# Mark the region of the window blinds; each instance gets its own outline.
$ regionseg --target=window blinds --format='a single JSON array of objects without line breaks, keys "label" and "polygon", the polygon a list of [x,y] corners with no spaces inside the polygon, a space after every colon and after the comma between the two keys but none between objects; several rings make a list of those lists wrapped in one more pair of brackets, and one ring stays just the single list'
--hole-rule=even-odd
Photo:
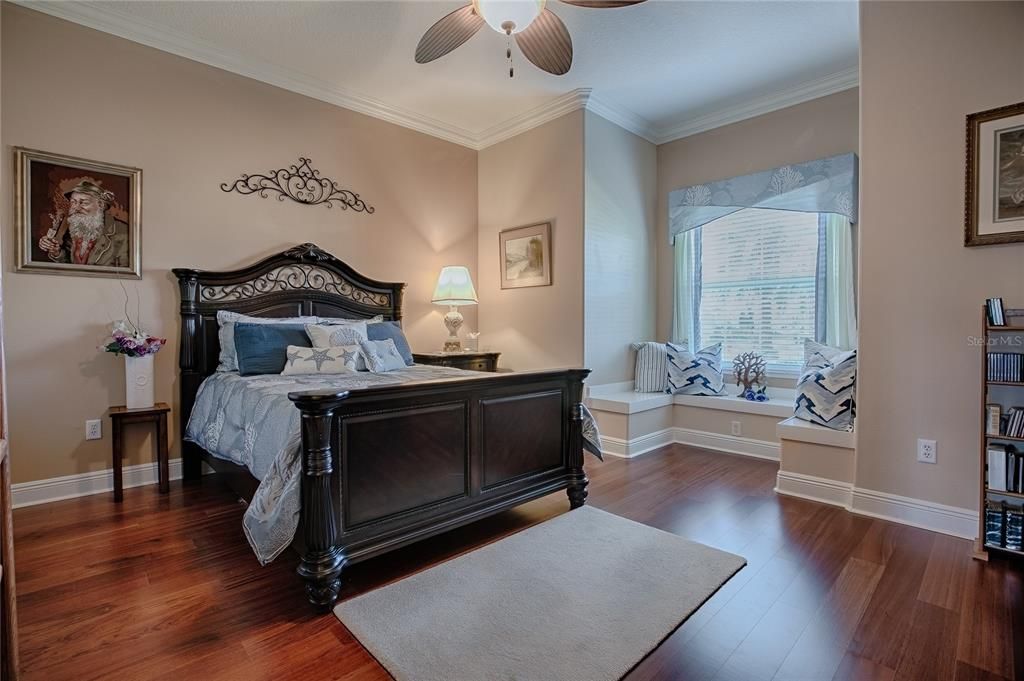
[{"label": "window blinds", "polygon": [[755,351],[763,354],[770,365],[799,368],[803,361],[803,338],[815,338],[816,280],[819,229],[817,214],[763,209],[743,209],[705,225],[701,231],[700,301],[695,328],[699,341],[696,347],[703,347],[719,341],[724,342],[723,357],[728,361],[742,352]]}]

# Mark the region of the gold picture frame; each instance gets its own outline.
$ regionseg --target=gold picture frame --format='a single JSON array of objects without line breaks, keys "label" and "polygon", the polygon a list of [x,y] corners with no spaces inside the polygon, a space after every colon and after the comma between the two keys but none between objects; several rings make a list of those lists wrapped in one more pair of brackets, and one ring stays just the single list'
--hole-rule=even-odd
[{"label": "gold picture frame", "polygon": [[502,289],[510,289],[552,285],[551,266],[551,222],[546,222],[504,230],[499,233],[500,260],[499,264]]},{"label": "gold picture frame", "polygon": [[965,227],[965,247],[1024,242],[1024,102],[967,115],[966,120]]},{"label": "gold picture frame", "polygon": [[141,278],[141,208],[142,170],[137,168],[25,148],[15,147],[14,151],[17,245],[16,272],[86,276]]}]

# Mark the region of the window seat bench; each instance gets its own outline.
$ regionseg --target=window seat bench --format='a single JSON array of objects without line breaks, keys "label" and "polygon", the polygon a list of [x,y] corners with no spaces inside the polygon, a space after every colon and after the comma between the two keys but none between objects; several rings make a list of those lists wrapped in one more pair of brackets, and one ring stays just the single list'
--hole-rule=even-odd
[{"label": "window seat bench", "polygon": [[[699,447],[778,460],[779,448],[775,428],[779,420],[791,415],[795,391],[782,388],[769,388],[770,401],[758,403],[746,400],[733,394],[716,397],[634,392],[632,382],[592,386],[585,401],[597,420],[602,433],[603,449],[613,456],[632,457],[671,443],[681,443]],[[736,386],[727,386],[728,393],[736,393]]]},{"label": "window seat bench", "polygon": [[[732,395],[713,397],[634,392],[632,382],[592,386],[586,400],[601,429],[603,451],[609,455],[629,458],[674,443],[779,461],[776,492],[848,507],[852,493],[855,470],[856,433],[836,431],[793,417],[794,389],[769,388],[770,401],[757,403]],[[735,387],[728,385],[727,390],[735,392]]]}]

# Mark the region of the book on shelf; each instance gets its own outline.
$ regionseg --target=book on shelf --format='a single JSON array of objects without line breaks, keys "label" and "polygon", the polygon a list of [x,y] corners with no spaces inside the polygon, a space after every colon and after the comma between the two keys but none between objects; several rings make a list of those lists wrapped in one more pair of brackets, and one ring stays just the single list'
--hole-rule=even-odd
[{"label": "book on shelf", "polygon": [[1008,352],[989,352],[987,356],[987,377],[988,381],[1011,382],[1024,382],[1024,354]]},{"label": "book on shelf", "polygon": [[1010,492],[1019,494],[1024,493],[1024,453],[1018,452],[1012,445],[990,444],[987,449],[986,456],[987,479],[986,485],[989,490],[995,492]]},{"label": "book on shelf", "polygon": [[986,434],[998,436],[1000,434],[1001,416],[1001,405],[992,403],[986,405]]},{"label": "book on shelf", "polygon": [[986,307],[989,326],[1005,326],[1005,318],[1002,298],[990,298],[986,300]]},{"label": "book on shelf", "polygon": [[984,516],[984,536],[986,545],[1020,551],[1024,550],[1024,507],[1008,503],[1004,501],[989,501],[985,503]]}]

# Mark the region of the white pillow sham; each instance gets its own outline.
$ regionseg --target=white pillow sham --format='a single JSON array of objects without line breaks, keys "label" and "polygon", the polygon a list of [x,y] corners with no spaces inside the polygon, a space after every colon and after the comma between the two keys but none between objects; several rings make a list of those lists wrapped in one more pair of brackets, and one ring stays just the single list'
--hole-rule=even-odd
[{"label": "white pillow sham", "polygon": [[351,373],[356,371],[357,360],[361,354],[361,348],[357,345],[306,348],[298,346],[287,346],[287,359],[281,375],[317,374],[321,375]]}]

